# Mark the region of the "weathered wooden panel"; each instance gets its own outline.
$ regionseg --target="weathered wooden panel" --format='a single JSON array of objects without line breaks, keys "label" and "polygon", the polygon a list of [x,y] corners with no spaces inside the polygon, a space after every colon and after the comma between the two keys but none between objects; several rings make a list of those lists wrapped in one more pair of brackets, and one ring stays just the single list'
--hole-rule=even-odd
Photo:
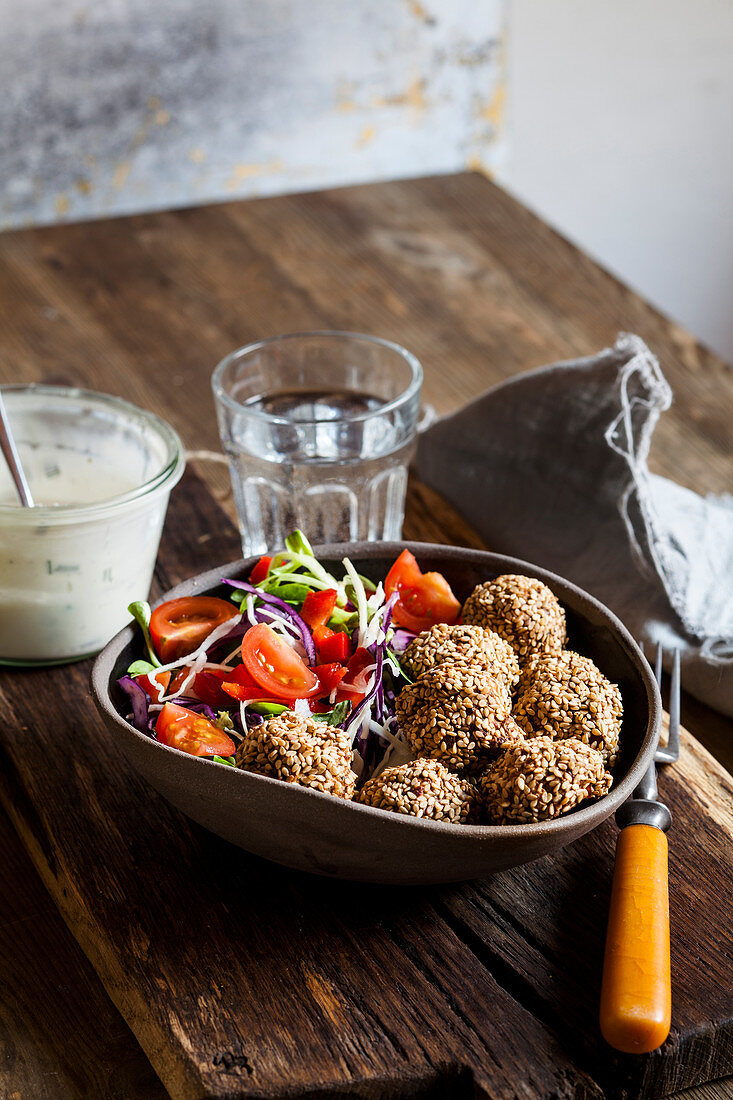
[{"label": "weathered wooden panel", "polygon": [[[679,766],[665,770],[659,788],[675,814],[670,875],[674,969],[673,1032],[663,1048],[648,1057],[618,1056],[599,1038],[597,1015],[603,942],[616,829],[610,820],[566,850],[477,883],[427,888],[390,888],[315,879],[246,855],[188,821],[137,777],[91,711],[84,666],[0,675],[0,796],[60,910],[173,1097],[225,1098],[347,1095],[380,1098],[443,1096],[510,1100],[654,1097],[733,1070],[733,960],[726,905],[733,886],[730,777],[687,735]],[[189,474],[175,491],[156,581],[165,587],[210,561],[212,546],[199,538],[212,533],[224,559],[236,552],[237,537],[198,480]],[[698,962],[701,953],[717,980],[701,983]],[[450,535],[450,511],[442,510],[444,533]]]},{"label": "weathered wooden panel", "polygon": [[100,0],[96,2],[0,0],[0,67],[4,97],[0,126],[0,225],[15,225],[181,206],[214,199],[317,188],[324,185],[437,172],[494,163],[503,105],[501,54],[503,0],[312,0],[308,3],[285,0],[180,0],[156,5],[144,0]]}]

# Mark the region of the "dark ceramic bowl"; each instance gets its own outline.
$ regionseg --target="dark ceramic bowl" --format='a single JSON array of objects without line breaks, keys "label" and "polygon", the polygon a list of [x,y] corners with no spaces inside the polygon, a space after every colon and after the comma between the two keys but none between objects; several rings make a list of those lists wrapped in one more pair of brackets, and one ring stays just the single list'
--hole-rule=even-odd
[{"label": "dark ceramic bowl", "polygon": [[[128,702],[115,682],[142,651],[139,633],[130,625],[117,634],[96,660],[90,679],[96,704],[110,732],[135,767],[165,798],[204,827],[246,850],[282,864],[326,876],[394,884],[422,884],[466,880],[534,860],[568,844],[604,821],[629,797],[652,758],[659,731],[661,706],[658,690],[646,660],[620,621],[597,600],[563,579],[520,560],[469,549],[414,543],[360,543],[316,548],[320,560],[336,567],[347,554],[361,573],[380,581],[405,545],[414,552],[423,570],[441,570],[462,601],[477,584],[506,572],[534,576],[548,584],[566,607],[570,647],[592,658],[609,679],[620,685],[624,708],[621,744],[612,791],[604,798],[554,821],[514,826],[463,826],[422,820],[357,804],[292,784],[235,770],[228,766],[201,760],[163,745],[136,731],[121,716]],[[245,577],[254,563],[254,559],[221,566],[176,586],[165,598],[208,593],[227,596],[221,577]]]}]

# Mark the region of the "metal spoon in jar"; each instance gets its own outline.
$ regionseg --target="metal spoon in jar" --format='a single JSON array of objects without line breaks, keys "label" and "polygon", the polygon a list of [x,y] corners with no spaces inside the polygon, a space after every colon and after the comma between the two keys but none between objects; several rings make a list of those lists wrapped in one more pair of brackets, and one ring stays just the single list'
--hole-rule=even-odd
[{"label": "metal spoon in jar", "polygon": [[34,502],[19,457],[8,419],[2,396],[0,394],[0,445],[15,485],[21,504],[27,507],[34,507]]}]

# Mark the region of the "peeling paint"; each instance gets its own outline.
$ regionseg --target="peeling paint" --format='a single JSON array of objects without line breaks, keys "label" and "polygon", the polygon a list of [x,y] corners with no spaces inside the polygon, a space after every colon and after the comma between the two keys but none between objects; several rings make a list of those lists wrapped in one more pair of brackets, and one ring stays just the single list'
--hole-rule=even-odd
[{"label": "peeling paint", "polygon": [[479,113],[479,117],[489,122],[496,131],[503,125],[506,104],[506,99],[507,91],[505,82],[501,81],[497,84],[492,96]]},{"label": "peeling paint", "polygon": [[435,26],[437,21],[418,0],[408,0],[408,5],[409,9],[414,16],[429,26]]},{"label": "peeling paint", "polygon": [[428,104],[425,95],[425,87],[426,81],[422,78],[415,78],[410,83],[405,94],[405,101],[407,105],[413,113],[414,119],[416,125],[420,118],[427,108]]},{"label": "peeling paint", "polygon": [[474,153],[466,160],[466,167],[471,171],[478,171],[490,176],[491,174],[490,170],[486,162],[478,153]]},{"label": "peeling paint", "polygon": [[113,189],[119,191],[124,187],[130,174],[131,166],[130,162],[120,162],[116,167],[112,176],[111,183]]},{"label": "peeling paint", "polygon": [[260,164],[240,164],[234,166],[229,177],[225,183],[226,190],[235,191],[239,189],[244,181],[254,177],[271,173],[282,171],[283,167],[282,161],[274,160],[269,162]]},{"label": "peeling paint", "polygon": [[354,98],[354,85],[350,82],[340,81],[337,86],[335,103],[338,113],[350,113],[356,110],[356,104]]},{"label": "peeling paint", "polygon": [[376,135],[376,128],[372,125],[366,125],[361,131],[356,143],[356,148],[364,148],[374,140]]},{"label": "peeling paint", "polygon": [[[187,0],[151,7],[148,0],[75,0],[86,21],[81,31],[71,6],[40,0],[53,14],[53,31],[46,43],[48,65],[36,65],[43,29],[27,0],[0,0],[12,9],[5,42],[7,100],[0,125],[0,192],[4,197],[3,221],[16,225],[128,212],[240,196],[456,170],[472,158],[485,170],[499,157],[504,90],[496,88],[504,0],[477,0],[458,5],[452,0],[407,0],[375,7],[372,0],[313,0],[306,6],[287,0],[247,0],[253,18],[242,19],[242,0],[218,0],[214,6]],[[33,143],[22,139],[32,121]]]},{"label": "peeling paint", "polygon": [[490,178],[494,178],[496,165],[496,149],[502,147],[502,139],[505,122],[508,79],[505,43],[505,34],[492,44],[496,47],[493,85],[487,96],[477,96],[473,104],[473,123],[465,165],[470,169],[482,172]]},{"label": "peeling paint", "polygon": [[425,94],[426,80],[422,77],[414,77],[404,92],[387,95],[377,95],[372,97],[371,104],[372,108],[381,109],[391,107],[409,107],[415,116],[420,117],[427,109],[429,105]]}]

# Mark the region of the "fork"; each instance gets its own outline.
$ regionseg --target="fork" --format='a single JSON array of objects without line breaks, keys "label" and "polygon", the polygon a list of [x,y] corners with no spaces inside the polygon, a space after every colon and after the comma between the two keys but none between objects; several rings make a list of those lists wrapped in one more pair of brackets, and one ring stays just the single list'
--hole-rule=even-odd
[{"label": "fork", "polygon": [[[656,765],[676,762],[679,756],[680,700],[680,652],[673,650],[669,705],[669,733],[666,747],[657,746],[653,760],[631,797],[615,814],[619,829],[607,933],[600,1006],[600,1025],[603,1036],[611,1046],[625,1053],[648,1053],[662,1044],[669,1034],[671,1014],[670,952],[668,883],[668,849],[666,833],[672,822],[671,811],[659,800],[656,778]],[[661,644],[657,646],[655,676],[661,691],[663,650]]]}]

